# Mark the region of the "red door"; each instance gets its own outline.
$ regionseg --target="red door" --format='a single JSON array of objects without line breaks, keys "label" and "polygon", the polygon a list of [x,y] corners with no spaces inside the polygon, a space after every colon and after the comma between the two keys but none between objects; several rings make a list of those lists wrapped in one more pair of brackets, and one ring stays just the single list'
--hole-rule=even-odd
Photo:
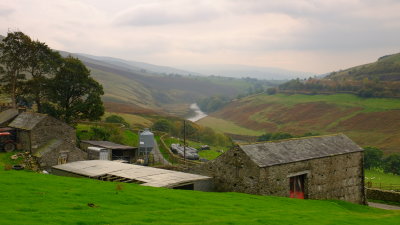
[{"label": "red door", "polygon": [[305,175],[302,175],[298,176],[290,177],[290,198],[304,199],[305,188],[304,187]]}]

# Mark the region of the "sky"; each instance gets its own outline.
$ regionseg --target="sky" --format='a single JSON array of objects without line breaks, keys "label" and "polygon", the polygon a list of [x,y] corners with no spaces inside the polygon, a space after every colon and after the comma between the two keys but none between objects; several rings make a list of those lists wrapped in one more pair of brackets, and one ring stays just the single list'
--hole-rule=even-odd
[{"label": "sky", "polygon": [[319,74],[338,70],[374,61],[381,56],[400,52],[400,0],[254,0],[73,0],[1,0],[0,5],[0,33],[4,36],[10,31],[21,31],[33,38],[46,43],[52,48],[75,53],[84,53],[101,56],[109,56],[130,60],[188,69],[192,66],[201,66],[221,64],[235,64],[265,67],[273,67]]}]

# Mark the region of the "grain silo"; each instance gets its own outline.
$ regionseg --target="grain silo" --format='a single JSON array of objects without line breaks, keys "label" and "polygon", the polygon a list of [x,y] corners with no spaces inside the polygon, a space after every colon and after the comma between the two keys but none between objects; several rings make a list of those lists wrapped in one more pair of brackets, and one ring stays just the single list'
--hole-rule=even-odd
[{"label": "grain silo", "polygon": [[149,155],[152,151],[154,149],[155,143],[154,138],[154,134],[147,128],[143,131],[139,132],[139,148],[138,155],[139,153],[139,158],[141,158],[143,157],[145,161],[145,164],[148,164],[149,156]]}]

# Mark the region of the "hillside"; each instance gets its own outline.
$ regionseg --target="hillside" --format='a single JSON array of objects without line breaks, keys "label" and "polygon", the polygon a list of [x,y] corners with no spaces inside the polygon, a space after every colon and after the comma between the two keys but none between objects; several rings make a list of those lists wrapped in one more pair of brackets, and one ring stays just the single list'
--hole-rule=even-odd
[{"label": "hillside", "polygon": [[343,79],[352,80],[361,80],[367,78],[371,80],[390,81],[400,81],[400,53],[396,53],[398,54],[394,54],[381,57],[375,62],[367,64],[354,67],[344,70],[332,73],[325,78],[337,80]]},{"label": "hillside", "polygon": [[[220,110],[197,122],[202,125],[209,126],[221,131],[228,133],[254,136],[259,135],[265,132],[287,132],[292,134],[299,135],[309,132],[323,134],[329,134],[342,132],[347,135],[357,143],[362,146],[375,146],[383,149],[386,154],[400,152],[400,130],[398,129],[400,125],[400,99],[394,99],[370,98],[367,99],[347,94],[323,95],[285,95],[283,94],[271,95],[262,94],[245,98],[232,102]],[[247,130],[253,130],[249,133]]]},{"label": "hillside", "polygon": [[[125,103],[142,108],[152,109],[158,111],[166,111],[170,113],[182,116],[188,111],[189,105],[199,99],[215,95],[221,95],[230,97],[234,97],[241,93],[245,92],[253,84],[244,79],[225,78],[221,77],[187,76],[176,74],[161,74],[149,71],[139,67],[141,65],[132,65],[133,62],[126,61],[118,59],[105,57],[97,57],[78,54],[71,54],[75,57],[79,57],[91,71],[92,76],[103,85],[105,93],[103,100],[107,102]],[[60,52],[65,56],[71,53],[64,52]],[[176,68],[174,72],[180,72]],[[174,110],[179,107],[181,110]],[[159,68],[153,65],[150,66],[154,67]]]},{"label": "hillside", "polygon": [[[23,171],[5,171],[0,164],[0,200],[0,224],[147,224],[306,224],[398,224],[400,220],[400,213],[396,211],[389,211],[338,201],[327,201],[303,200],[275,197],[260,196],[236,193],[210,193],[147,187],[131,184],[113,183],[81,178],[60,177]],[[0,152],[0,158],[4,159],[7,155]]]}]

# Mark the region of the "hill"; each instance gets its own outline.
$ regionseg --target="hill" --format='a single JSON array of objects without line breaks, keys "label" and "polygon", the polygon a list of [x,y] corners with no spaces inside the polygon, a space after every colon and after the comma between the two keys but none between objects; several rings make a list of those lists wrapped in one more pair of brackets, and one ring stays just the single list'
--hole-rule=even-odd
[{"label": "hill", "polygon": [[[104,57],[97,57],[80,54],[72,54],[74,57],[78,57],[91,71],[92,76],[103,85],[105,93],[103,100],[107,102],[122,103],[132,105],[141,108],[152,109],[156,111],[164,111],[181,116],[187,113],[189,109],[189,104],[195,102],[199,99],[216,95],[221,95],[230,97],[234,97],[244,92],[254,84],[246,79],[242,79],[228,78],[212,76],[208,77],[200,76],[185,76],[177,74],[161,74],[152,72],[137,66],[132,62],[119,59]],[[60,52],[65,56],[72,53],[64,52]],[[151,65],[153,67],[159,67]]]},{"label": "hill", "polygon": [[[297,135],[301,135],[308,132],[323,134],[329,134],[342,132],[347,135],[357,143],[362,146],[375,146],[381,148],[387,154],[396,152],[400,154],[400,130],[398,129],[400,125],[400,99],[370,98],[362,98],[348,94],[322,95],[288,95],[280,94],[274,95],[260,94],[262,95],[251,96],[232,102],[216,112],[198,122],[199,124],[212,127],[223,132],[227,133],[243,135],[259,135],[265,132],[286,132]],[[253,130],[252,134],[246,130]]]},{"label": "hill", "polygon": [[400,81],[400,53],[389,55],[380,57],[376,62],[371,63],[363,65],[353,67],[345,70],[334,72],[327,76],[328,79],[341,80],[345,79],[350,80],[362,80],[366,78],[370,80],[389,81]]},{"label": "hill", "polygon": [[[338,201],[301,200],[277,197],[260,196],[236,193],[211,193],[146,187],[135,184],[127,184],[107,182],[82,178],[61,177],[22,171],[6,171],[1,167],[0,174],[0,200],[0,224],[142,224],[301,224],[398,224],[400,220],[400,213],[396,211],[389,211]],[[10,155],[1,153],[0,159]]]}]

